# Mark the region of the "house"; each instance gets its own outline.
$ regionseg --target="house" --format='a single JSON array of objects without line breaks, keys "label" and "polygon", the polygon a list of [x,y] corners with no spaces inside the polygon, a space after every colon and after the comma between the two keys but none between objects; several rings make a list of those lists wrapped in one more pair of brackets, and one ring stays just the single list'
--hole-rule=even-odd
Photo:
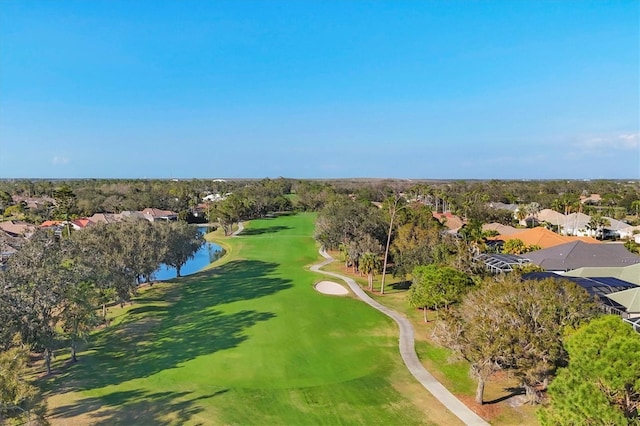
[{"label": "house", "polygon": [[[623,238],[621,230],[629,228],[633,228],[628,223],[624,222],[608,217],[602,217],[610,223],[604,226],[604,238],[610,237],[618,239]],[[631,230],[631,235],[626,235],[626,238],[630,238],[630,236],[633,235]]]},{"label": "house", "polygon": [[178,216],[177,213],[171,211],[158,209],[154,208],[146,208],[140,212],[144,217],[146,219],[152,222],[162,220],[169,221],[173,220],[177,220]]},{"label": "house", "polygon": [[482,227],[482,231],[496,231],[500,235],[510,235],[516,233],[521,232],[521,230],[511,226],[505,225],[495,222],[488,224],[484,224]]},{"label": "house", "polygon": [[589,236],[589,232],[587,226],[592,218],[587,215],[579,212],[566,215],[564,224],[560,225],[565,235],[582,236]]},{"label": "house", "polygon": [[433,212],[432,216],[438,220],[447,227],[450,233],[457,233],[461,229],[465,222],[458,216],[454,215],[450,212],[443,213],[439,213]]},{"label": "house", "polygon": [[580,196],[580,202],[581,204],[590,205],[598,205],[601,203],[602,199],[600,194],[593,194],[589,195],[584,195]]},{"label": "house", "polygon": [[6,221],[0,222],[0,229],[8,234],[13,237],[19,237],[30,238],[36,230],[36,226],[32,224],[25,222],[13,220]]},{"label": "house", "polygon": [[566,220],[566,216],[563,214],[551,209],[542,209],[537,215],[538,220],[541,222],[545,222],[551,225],[558,227],[564,227]]},{"label": "house", "polygon": [[40,224],[40,228],[57,228],[62,226],[64,222],[59,220],[47,220]]},{"label": "house", "polygon": [[524,242],[528,246],[534,245],[543,248],[547,248],[576,241],[583,241],[592,244],[594,243],[601,244],[601,242],[595,239],[588,237],[575,237],[560,235],[543,227],[536,227],[506,235],[500,235],[496,237],[491,237],[490,240],[499,240],[506,241],[514,239],[518,239]]},{"label": "house", "polygon": [[90,220],[91,219],[84,217],[86,218],[82,218],[74,219],[71,223],[71,224],[74,230],[80,230],[86,228],[86,227],[94,225],[95,223]]},{"label": "house", "polygon": [[523,275],[523,279],[533,279],[540,280],[548,278],[552,278],[560,280],[566,280],[572,282],[586,290],[589,295],[594,298],[601,308],[606,312],[619,315],[626,317],[624,305],[609,297],[613,294],[632,289],[640,289],[636,285],[613,277],[601,277],[593,278],[573,277],[556,274],[552,272],[531,272]]},{"label": "house", "polygon": [[640,286],[640,262],[632,265],[621,267],[584,267],[569,271],[564,274],[565,276],[584,277],[614,277]]},{"label": "house", "polygon": [[500,202],[490,202],[489,204],[488,202],[488,207],[493,209],[500,210],[507,210],[511,211],[514,215],[518,211],[519,207],[517,204],[508,204]]},{"label": "house", "polygon": [[548,271],[567,271],[583,267],[618,267],[627,266],[640,263],[640,256],[634,254],[630,252],[621,244],[614,243],[608,244],[591,244],[581,241],[575,241],[532,252],[527,253],[523,256],[528,258],[531,262]]},{"label": "house", "polygon": [[42,208],[51,206],[55,204],[55,199],[48,197],[28,197],[16,195],[12,195],[12,199],[15,204],[24,203],[29,209],[34,210],[38,210]]},{"label": "house", "polygon": [[489,253],[482,253],[474,256],[474,261],[483,263],[488,270],[493,273],[498,273],[511,272],[530,263],[530,261],[521,256],[509,254]]},{"label": "house", "polygon": [[624,307],[623,317],[628,318],[640,318],[640,287],[635,287],[609,294],[606,297]]},{"label": "house", "polygon": [[117,222],[122,220],[121,214],[100,213],[96,213],[87,219],[95,224],[99,223],[103,223],[107,224]]},{"label": "house", "polygon": [[627,226],[619,228],[617,231],[620,239],[633,239],[640,244],[640,226],[631,226],[627,224]]}]

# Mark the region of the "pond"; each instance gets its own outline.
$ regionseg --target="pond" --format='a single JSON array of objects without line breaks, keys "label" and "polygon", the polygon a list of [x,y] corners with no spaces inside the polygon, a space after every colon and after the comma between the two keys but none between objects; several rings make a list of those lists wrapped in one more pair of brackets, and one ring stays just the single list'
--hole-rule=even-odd
[{"label": "pond", "polygon": [[[192,258],[185,263],[181,269],[181,275],[184,276],[200,271],[214,261],[218,259],[224,254],[224,250],[218,245],[210,242],[206,242],[196,253],[193,258]],[[154,273],[154,280],[169,280],[177,277],[177,273],[175,268],[163,265]],[[199,231],[203,233],[203,234],[208,232],[207,227],[198,227]]]}]

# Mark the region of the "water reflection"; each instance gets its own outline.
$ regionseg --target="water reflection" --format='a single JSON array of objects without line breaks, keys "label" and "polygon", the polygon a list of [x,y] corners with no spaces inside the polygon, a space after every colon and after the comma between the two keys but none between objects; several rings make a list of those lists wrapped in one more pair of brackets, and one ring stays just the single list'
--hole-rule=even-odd
[{"label": "water reflection", "polygon": [[[185,276],[199,271],[224,255],[224,250],[217,244],[206,242],[194,256],[194,257],[186,262],[181,269],[181,275]],[[177,277],[177,273],[175,268],[163,265],[154,273],[154,279],[159,280],[169,280]],[[203,233],[209,232],[206,227],[198,227],[199,231]]]}]

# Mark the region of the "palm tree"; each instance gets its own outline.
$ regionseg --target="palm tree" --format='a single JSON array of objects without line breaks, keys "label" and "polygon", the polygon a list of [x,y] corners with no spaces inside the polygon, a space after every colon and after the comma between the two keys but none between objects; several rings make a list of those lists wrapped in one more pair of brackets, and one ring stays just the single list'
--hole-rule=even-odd
[{"label": "palm tree", "polygon": [[375,274],[380,272],[381,264],[382,263],[379,256],[371,252],[366,252],[361,256],[359,264],[359,268],[362,273],[366,273],[368,277],[368,282],[369,290],[373,292],[373,279]]},{"label": "palm tree", "polygon": [[604,229],[606,226],[610,226],[610,221],[599,213],[595,213],[591,218],[587,226],[588,229],[594,231],[595,235],[594,235],[597,239],[600,235],[600,239],[604,239]]}]

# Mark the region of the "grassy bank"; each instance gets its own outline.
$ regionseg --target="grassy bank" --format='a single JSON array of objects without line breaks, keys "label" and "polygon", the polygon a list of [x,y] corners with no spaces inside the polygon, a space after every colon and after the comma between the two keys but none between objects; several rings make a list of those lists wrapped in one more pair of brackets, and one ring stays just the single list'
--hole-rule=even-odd
[{"label": "grassy bank", "polygon": [[315,215],[304,214],[250,222],[242,237],[221,240],[227,255],[208,270],[145,289],[132,305],[110,312],[114,319],[111,327],[94,333],[76,365],[64,365],[64,358],[58,358],[55,375],[43,381],[49,404],[51,421],[55,424],[349,424],[455,424],[459,423],[411,377],[402,364],[397,347],[397,330],[392,321],[352,297],[333,297],[317,293],[312,285],[323,278],[307,269],[309,265],[320,260],[312,236]]}]

